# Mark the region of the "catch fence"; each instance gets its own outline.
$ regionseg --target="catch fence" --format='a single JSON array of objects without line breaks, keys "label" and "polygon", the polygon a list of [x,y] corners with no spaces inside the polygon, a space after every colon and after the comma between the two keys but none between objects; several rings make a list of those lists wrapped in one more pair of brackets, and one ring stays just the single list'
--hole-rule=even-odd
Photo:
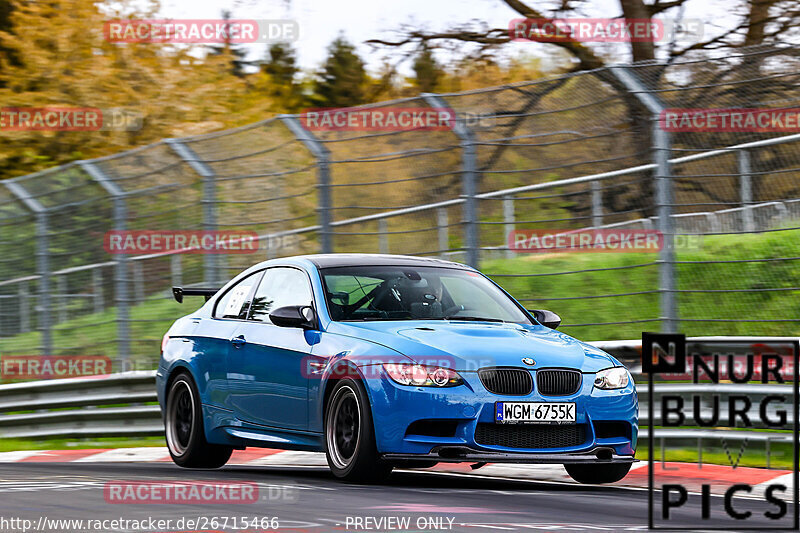
[{"label": "catch fence", "polygon": [[[170,299],[171,285],[218,285],[260,259],[321,252],[379,252],[443,257],[480,267],[528,307],[552,309],[564,318],[564,331],[582,338],[614,339],[638,336],[642,330],[680,331],[697,335],[796,335],[800,329],[795,295],[800,288],[800,135],[777,130],[725,132],[668,131],[660,117],[666,108],[749,108],[792,109],[800,99],[800,64],[791,46],[740,50],[720,58],[684,58],[673,63],[620,66],[456,94],[427,95],[364,106],[363,110],[451,108],[458,120],[451,130],[311,131],[301,117],[287,115],[208,135],[166,140],[121,154],[71,164],[2,182],[0,193],[0,354],[98,354],[151,366],[157,358],[162,333],[187,310]],[[507,246],[512,231],[622,228],[658,230],[674,244],[655,254],[521,253]],[[256,254],[108,254],[103,237],[111,230],[233,230],[258,232],[260,247]]]}]

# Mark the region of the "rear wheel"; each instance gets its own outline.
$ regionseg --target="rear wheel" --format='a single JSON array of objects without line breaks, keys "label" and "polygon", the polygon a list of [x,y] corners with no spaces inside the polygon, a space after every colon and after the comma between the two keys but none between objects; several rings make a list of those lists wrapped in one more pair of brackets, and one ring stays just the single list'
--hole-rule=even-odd
[{"label": "rear wheel", "polygon": [[224,465],[231,456],[232,448],[208,443],[205,438],[200,399],[192,379],[187,374],[183,373],[175,378],[168,390],[165,412],[165,425],[167,446],[173,460],[177,465],[188,468],[218,468]]},{"label": "rear wheel", "polygon": [[585,484],[600,484],[611,483],[622,480],[628,473],[631,467],[631,463],[611,463],[607,464],[565,464],[564,466],[567,472],[575,481]]},{"label": "rear wheel", "polygon": [[357,379],[345,378],[336,385],[327,404],[325,414],[325,437],[327,461],[332,472],[337,478],[354,482],[378,482],[384,480],[391,473],[392,465],[380,459],[376,446],[374,429],[369,401],[362,384]]}]

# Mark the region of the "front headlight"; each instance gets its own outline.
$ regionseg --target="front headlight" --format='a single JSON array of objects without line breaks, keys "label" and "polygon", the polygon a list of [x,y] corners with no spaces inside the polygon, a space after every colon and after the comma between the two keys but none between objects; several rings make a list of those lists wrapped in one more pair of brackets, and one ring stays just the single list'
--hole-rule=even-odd
[{"label": "front headlight", "polygon": [[597,372],[594,383],[595,387],[605,390],[619,389],[624,388],[629,384],[630,378],[628,371],[623,367],[614,367]]},{"label": "front headlight", "polygon": [[402,385],[424,386],[435,387],[450,387],[463,384],[463,380],[457,372],[448,368],[438,367],[426,367],[418,364],[396,363],[391,364],[384,364],[383,367],[392,380]]}]

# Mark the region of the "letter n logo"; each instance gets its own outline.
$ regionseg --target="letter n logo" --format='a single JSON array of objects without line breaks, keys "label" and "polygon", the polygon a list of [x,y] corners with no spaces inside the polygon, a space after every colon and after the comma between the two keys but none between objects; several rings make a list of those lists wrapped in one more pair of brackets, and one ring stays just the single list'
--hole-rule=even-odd
[{"label": "letter n logo", "polygon": [[642,332],[642,373],[686,373],[686,339],[684,334],[663,334]]}]

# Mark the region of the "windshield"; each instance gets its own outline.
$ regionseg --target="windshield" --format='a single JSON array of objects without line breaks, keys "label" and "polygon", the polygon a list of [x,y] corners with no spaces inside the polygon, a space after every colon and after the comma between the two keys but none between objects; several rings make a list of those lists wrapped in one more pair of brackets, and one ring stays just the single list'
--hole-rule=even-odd
[{"label": "windshield", "polygon": [[426,267],[356,266],[321,269],[328,308],[334,321],[413,320],[474,320],[531,324],[530,320],[513,301],[484,276],[472,271],[446,268]]}]

